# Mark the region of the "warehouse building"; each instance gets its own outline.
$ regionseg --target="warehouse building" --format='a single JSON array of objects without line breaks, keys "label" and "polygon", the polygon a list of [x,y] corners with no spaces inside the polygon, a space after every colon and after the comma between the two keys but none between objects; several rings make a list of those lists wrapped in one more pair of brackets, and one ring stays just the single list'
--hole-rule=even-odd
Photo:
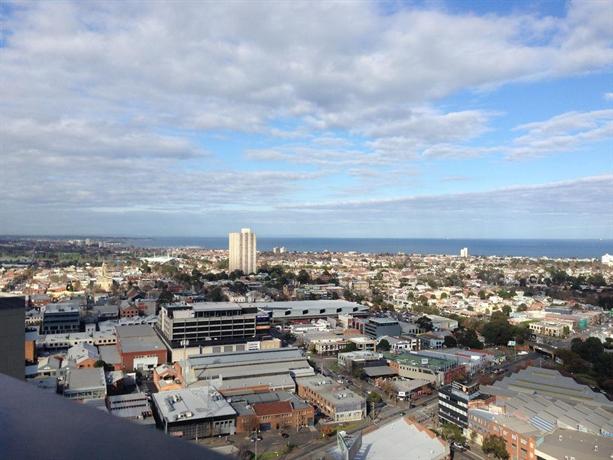
[{"label": "warehouse building", "polygon": [[194,387],[212,384],[225,396],[237,394],[256,393],[275,391],[295,391],[295,384],[293,377],[314,375],[314,371],[301,351],[296,348],[283,348],[279,349],[247,351],[217,355],[192,356],[182,363],[184,376],[184,381],[188,387]]}]

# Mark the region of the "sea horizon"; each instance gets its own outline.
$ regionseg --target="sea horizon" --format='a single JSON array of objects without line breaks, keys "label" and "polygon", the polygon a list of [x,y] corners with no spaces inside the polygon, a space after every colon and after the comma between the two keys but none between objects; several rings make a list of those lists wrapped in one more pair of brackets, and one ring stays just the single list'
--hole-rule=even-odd
[{"label": "sea horizon", "polygon": [[[398,253],[428,255],[459,255],[460,249],[467,247],[470,255],[481,256],[538,257],[561,258],[598,258],[607,253],[613,253],[613,239],[531,238],[387,238],[365,237],[310,237],[288,236],[261,236],[257,238],[258,251],[269,251],[276,247],[285,247],[288,252],[323,252]],[[228,236],[193,237],[189,236],[109,236],[75,235],[4,235],[0,238],[65,240],[70,239],[89,239],[118,241],[134,247],[156,249],[186,248],[191,247],[207,249],[228,249]]]}]

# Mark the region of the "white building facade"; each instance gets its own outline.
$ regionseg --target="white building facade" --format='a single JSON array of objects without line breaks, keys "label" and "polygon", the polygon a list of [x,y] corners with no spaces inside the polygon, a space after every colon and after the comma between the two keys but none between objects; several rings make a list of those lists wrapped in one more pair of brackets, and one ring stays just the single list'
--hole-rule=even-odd
[{"label": "white building facade", "polygon": [[257,271],[256,254],[256,235],[248,228],[244,228],[239,232],[234,232],[229,234],[229,271],[241,270],[245,274],[255,273]]}]

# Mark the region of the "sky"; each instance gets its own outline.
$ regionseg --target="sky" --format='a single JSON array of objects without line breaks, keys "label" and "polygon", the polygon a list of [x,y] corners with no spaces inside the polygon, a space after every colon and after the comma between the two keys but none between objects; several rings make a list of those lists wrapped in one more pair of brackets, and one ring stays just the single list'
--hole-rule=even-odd
[{"label": "sky", "polygon": [[0,4],[0,235],[217,236],[248,226],[261,236],[488,238],[613,238],[613,5],[609,0],[559,1],[453,1],[309,2],[264,1],[226,2],[161,1],[49,2],[19,1]]}]

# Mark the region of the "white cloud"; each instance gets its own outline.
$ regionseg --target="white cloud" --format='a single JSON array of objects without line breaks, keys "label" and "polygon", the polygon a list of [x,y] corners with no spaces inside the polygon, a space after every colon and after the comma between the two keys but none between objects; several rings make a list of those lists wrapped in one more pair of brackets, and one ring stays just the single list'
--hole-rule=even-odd
[{"label": "white cloud", "polygon": [[[488,109],[456,110],[437,108],[439,99],[462,90],[486,91],[507,83],[586,73],[609,68],[613,58],[608,2],[570,2],[566,17],[454,14],[432,8],[402,7],[392,14],[382,14],[380,4],[365,2],[181,2],[62,2],[16,2],[3,17],[0,80],[2,95],[0,178],[3,182],[0,221],[7,222],[9,214],[45,204],[48,217],[74,209],[193,210],[261,208],[264,201],[291,201],[296,193],[324,173],[278,170],[244,171],[224,157],[225,152],[209,147],[201,134],[232,136],[238,133],[260,134],[271,142],[246,143],[246,159],[288,162],[282,167],[343,173],[365,184],[363,196],[386,184],[380,177],[394,170],[411,172],[409,161],[423,157],[462,157],[497,153],[495,148],[466,146],[485,132],[496,113]],[[610,113],[568,114],[559,119],[520,127],[520,136],[501,154],[514,157],[545,154],[574,148],[610,135]]]}]

